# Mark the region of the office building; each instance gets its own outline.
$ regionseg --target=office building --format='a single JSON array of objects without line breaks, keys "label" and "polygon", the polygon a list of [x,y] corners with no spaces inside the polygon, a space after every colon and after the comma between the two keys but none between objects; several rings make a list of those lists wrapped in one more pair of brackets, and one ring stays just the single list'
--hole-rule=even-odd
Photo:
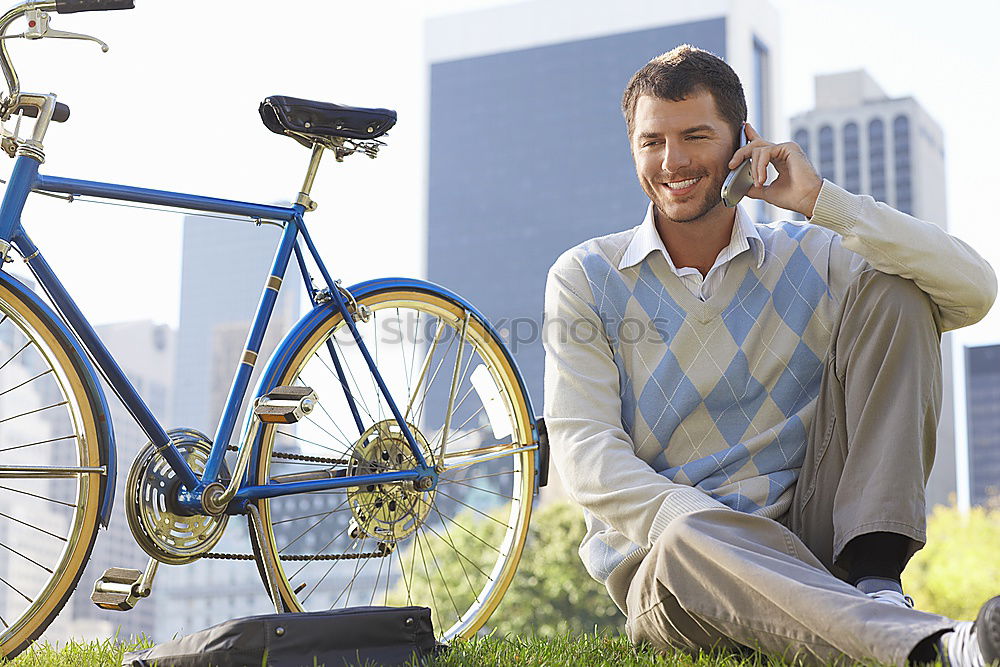
[{"label": "office building", "polygon": [[[524,375],[537,413],[542,411],[543,352],[539,336],[546,271],[564,250],[590,238],[633,227],[642,221],[648,201],[636,179],[619,103],[631,75],[655,56],[686,42],[724,57],[744,83],[750,118],[765,135],[785,129],[778,116],[780,46],[777,14],[766,1],[709,0],[697,3],[657,3],[629,0],[613,3],[565,0],[539,0],[435,18],[427,23],[430,113],[427,278],[454,289],[477,305],[505,336]],[[747,202],[750,214],[763,215],[757,202]]]},{"label": "office building", "polygon": [[[815,108],[790,118],[792,139],[801,146],[822,176],[857,194],[866,194],[903,212],[947,228],[943,132],[940,127],[913,97],[890,98],[866,71],[860,70],[817,76],[815,80]],[[947,503],[957,487],[953,378],[952,335],[945,334],[942,341],[943,394],[936,460],[927,489],[928,506]]]},{"label": "office building", "polygon": [[1000,497],[1000,344],[965,347],[965,369],[966,411],[968,442],[968,488],[970,504],[976,505],[985,503],[989,497]]}]

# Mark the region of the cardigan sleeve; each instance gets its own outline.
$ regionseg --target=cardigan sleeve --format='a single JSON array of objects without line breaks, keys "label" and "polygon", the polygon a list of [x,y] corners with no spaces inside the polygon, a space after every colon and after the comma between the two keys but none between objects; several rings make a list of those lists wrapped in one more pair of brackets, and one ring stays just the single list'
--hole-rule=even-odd
[{"label": "cardigan sleeve", "polygon": [[841,234],[841,247],[852,252],[838,252],[831,259],[831,286],[834,290],[845,285],[866,261],[875,269],[911,280],[928,295],[940,311],[942,330],[947,331],[973,324],[985,316],[994,302],[997,292],[997,277],[989,263],[967,244],[932,223],[923,221],[896,210],[866,195],[854,195],[825,179],[810,222]]},{"label": "cardigan sleeve", "polygon": [[668,480],[635,454],[632,440],[622,426],[619,372],[601,319],[594,307],[590,288],[578,259],[570,251],[559,259],[549,272],[546,286],[543,344],[545,349],[544,410],[553,461],[570,498],[639,546],[650,548],[673,518],[701,509],[730,509],[725,505],[696,488]]}]

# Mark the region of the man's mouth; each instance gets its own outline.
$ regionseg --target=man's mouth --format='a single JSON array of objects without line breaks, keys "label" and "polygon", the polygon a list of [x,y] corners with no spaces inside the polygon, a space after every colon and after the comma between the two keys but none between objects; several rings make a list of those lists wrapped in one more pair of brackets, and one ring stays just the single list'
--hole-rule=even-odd
[{"label": "man's mouth", "polygon": [[671,194],[680,195],[685,194],[693,189],[701,179],[701,177],[693,178],[679,181],[669,182],[664,184],[671,193]]}]

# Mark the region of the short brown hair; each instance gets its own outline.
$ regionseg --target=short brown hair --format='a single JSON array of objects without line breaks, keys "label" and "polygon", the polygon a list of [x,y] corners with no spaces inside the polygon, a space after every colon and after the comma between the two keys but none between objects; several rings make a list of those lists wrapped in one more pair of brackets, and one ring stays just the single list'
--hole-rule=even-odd
[{"label": "short brown hair", "polygon": [[622,100],[622,110],[626,121],[628,136],[632,136],[637,101],[641,95],[652,95],[665,100],[680,101],[697,92],[706,91],[712,95],[718,113],[732,127],[734,140],[738,143],[738,134],[747,116],[747,108],[742,84],[733,69],[724,61],[708,51],[684,44],[652,59],[632,77],[625,89]]}]

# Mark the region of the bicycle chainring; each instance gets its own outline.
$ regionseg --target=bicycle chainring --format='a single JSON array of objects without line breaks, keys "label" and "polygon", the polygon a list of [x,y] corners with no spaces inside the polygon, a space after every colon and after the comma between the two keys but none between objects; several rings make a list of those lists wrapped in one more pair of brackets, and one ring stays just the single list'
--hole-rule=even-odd
[{"label": "bicycle chainring", "polygon": [[[190,563],[209,551],[221,538],[228,520],[228,515],[224,513],[217,516],[201,515],[187,516],[177,512],[174,501],[180,481],[177,475],[150,441],[139,453],[131,467],[126,487],[126,514],[130,528],[139,546],[149,555],[161,562],[173,565]],[[205,435],[193,429],[177,428],[166,432],[196,476],[203,472],[211,450],[211,442]],[[230,476],[224,462],[221,475],[224,481]]]},{"label": "bicycle chainring", "polygon": [[[433,505],[435,490],[417,491],[410,482],[392,482],[348,488],[348,498],[354,517],[354,522],[359,531],[384,543],[394,543],[412,534],[424,521]],[[365,431],[355,445],[348,473],[352,476],[373,474],[415,468],[417,464],[404,435],[394,419],[387,419],[374,424]],[[407,423],[428,464],[434,466],[428,444],[422,433],[413,424]]]}]

